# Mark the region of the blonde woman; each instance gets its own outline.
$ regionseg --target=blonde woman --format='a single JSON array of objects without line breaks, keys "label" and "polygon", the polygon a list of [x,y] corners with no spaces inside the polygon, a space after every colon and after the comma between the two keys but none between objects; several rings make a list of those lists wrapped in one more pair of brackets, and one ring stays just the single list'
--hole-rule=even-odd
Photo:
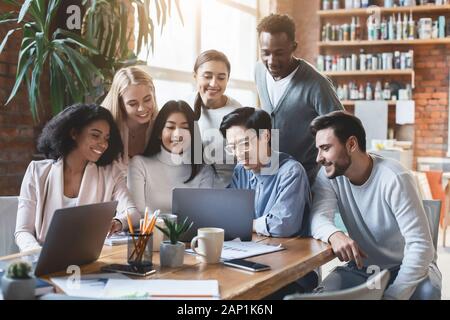
[{"label": "blonde woman", "polygon": [[102,104],[102,106],[108,109],[112,114],[120,131],[121,137],[124,145],[123,164],[127,167],[129,159],[136,155],[142,155],[149,140],[154,120],[156,117],[158,109],[156,104],[155,89],[152,78],[146,70],[141,66],[131,66],[121,69],[115,74],[111,88]]}]

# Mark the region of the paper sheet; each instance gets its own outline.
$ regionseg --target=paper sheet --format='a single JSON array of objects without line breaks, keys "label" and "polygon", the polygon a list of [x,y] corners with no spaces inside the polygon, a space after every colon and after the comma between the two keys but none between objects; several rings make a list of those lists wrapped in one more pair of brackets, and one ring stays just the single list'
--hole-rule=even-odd
[{"label": "paper sheet", "polygon": [[93,274],[82,276],[78,287],[77,283],[73,280],[73,276],[67,277],[60,277],[50,278],[51,281],[57,286],[66,294],[70,296],[78,297],[93,298],[103,298],[104,294],[104,289],[108,281],[112,279],[128,280],[129,278],[122,274],[116,273],[107,273],[103,274]]},{"label": "paper sheet", "polygon": [[[225,241],[223,247],[221,257],[222,261],[233,259],[242,259],[283,250],[286,249],[279,245],[277,246],[264,244],[250,241],[246,241],[244,242],[239,239],[237,239],[230,241]],[[190,254],[195,254],[192,249],[187,249],[186,252]]]},{"label": "paper sheet", "polygon": [[415,122],[415,102],[411,100],[401,100],[396,102],[396,124],[402,125],[405,124],[414,124]]},{"label": "paper sheet", "polygon": [[197,299],[220,299],[218,280],[124,280],[110,279],[104,289],[104,298],[121,299]]}]

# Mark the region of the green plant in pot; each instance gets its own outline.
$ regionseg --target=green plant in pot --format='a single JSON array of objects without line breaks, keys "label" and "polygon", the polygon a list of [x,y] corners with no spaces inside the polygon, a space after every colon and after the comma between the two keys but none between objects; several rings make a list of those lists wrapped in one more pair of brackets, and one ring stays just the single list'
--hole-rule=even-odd
[{"label": "green plant in pot", "polygon": [[163,220],[165,225],[166,226],[162,228],[158,226],[156,227],[170,239],[162,242],[160,246],[160,263],[162,267],[178,267],[183,265],[184,259],[185,243],[178,241],[181,235],[189,230],[192,227],[193,223],[192,221],[189,225],[187,217],[182,223],[175,222],[165,217]]},{"label": "green plant in pot", "polygon": [[9,265],[7,272],[5,273],[1,282],[3,296],[5,300],[31,300],[35,299],[35,292],[36,280],[32,273],[32,269],[30,264],[22,261],[13,262],[13,263]]}]

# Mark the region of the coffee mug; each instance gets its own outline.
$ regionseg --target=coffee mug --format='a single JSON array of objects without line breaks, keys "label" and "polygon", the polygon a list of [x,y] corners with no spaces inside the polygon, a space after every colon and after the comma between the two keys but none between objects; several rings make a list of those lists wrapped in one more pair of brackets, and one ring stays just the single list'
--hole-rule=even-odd
[{"label": "coffee mug", "polygon": [[[196,254],[200,256],[203,261],[207,263],[219,263],[223,246],[224,238],[224,229],[218,228],[198,228],[198,235],[192,239],[191,244],[191,248]],[[198,241],[198,248],[196,248],[196,244]]]}]

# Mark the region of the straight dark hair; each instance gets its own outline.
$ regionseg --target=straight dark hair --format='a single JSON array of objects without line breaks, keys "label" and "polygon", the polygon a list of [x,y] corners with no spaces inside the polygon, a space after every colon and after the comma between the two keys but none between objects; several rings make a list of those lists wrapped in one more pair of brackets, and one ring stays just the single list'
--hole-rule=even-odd
[{"label": "straight dark hair", "polygon": [[[196,74],[201,65],[208,62],[213,61],[223,62],[226,65],[228,73],[228,78],[230,77],[231,69],[231,65],[227,56],[223,53],[219,51],[215,50],[208,50],[201,53],[197,58],[194,67],[194,71]],[[201,110],[204,105],[199,92],[195,97],[194,106],[195,120],[199,120],[201,115]]]},{"label": "straight dark hair", "polygon": [[318,131],[330,128],[332,128],[336,137],[337,137],[342,144],[345,144],[350,137],[355,136],[358,142],[359,148],[362,152],[366,152],[366,134],[364,128],[360,119],[349,113],[345,111],[335,111],[326,115],[320,116],[313,120],[310,126],[311,132],[315,138]]},{"label": "straight dark hair", "polygon": [[259,130],[272,130],[271,118],[269,114],[263,110],[249,107],[243,107],[235,110],[225,116],[222,121],[220,127],[221,134],[226,138],[226,130],[234,126],[242,126],[248,129],[254,129],[259,138]]},{"label": "straight dark hair", "polygon": [[110,135],[108,149],[102,155],[96,163],[99,166],[105,166],[110,164],[121,156],[123,152],[123,144],[119,130],[109,110],[100,106],[93,104],[75,104],[66,108],[54,117],[47,123],[38,139],[37,147],[38,151],[43,153],[47,159],[52,159],[57,160],[58,158],[67,156],[77,146],[71,135],[72,131],[79,133],[87,126],[95,121],[104,120],[109,124],[110,130]]},{"label": "straight dark hair", "polygon": [[[166,103],[159,112],[154,124],[149,142],[145,150],[143,155],[149,157],[153,156],[161,152],[162,144],[162,140],[161,138],[162,132],[170,115],[174,113],[182,113],[186,118],[188,123],[191,140],[190,149],[191,147],[191,176],[183,183],[187,183],[194,179],[201,169],[201,165],[195,163],[195,137],[201,137],[197,127],[195,124],[194,114],[190,106],[184,101],[177,101],[171,100]],[[197,142],[201,145],[201,141]]]}]

